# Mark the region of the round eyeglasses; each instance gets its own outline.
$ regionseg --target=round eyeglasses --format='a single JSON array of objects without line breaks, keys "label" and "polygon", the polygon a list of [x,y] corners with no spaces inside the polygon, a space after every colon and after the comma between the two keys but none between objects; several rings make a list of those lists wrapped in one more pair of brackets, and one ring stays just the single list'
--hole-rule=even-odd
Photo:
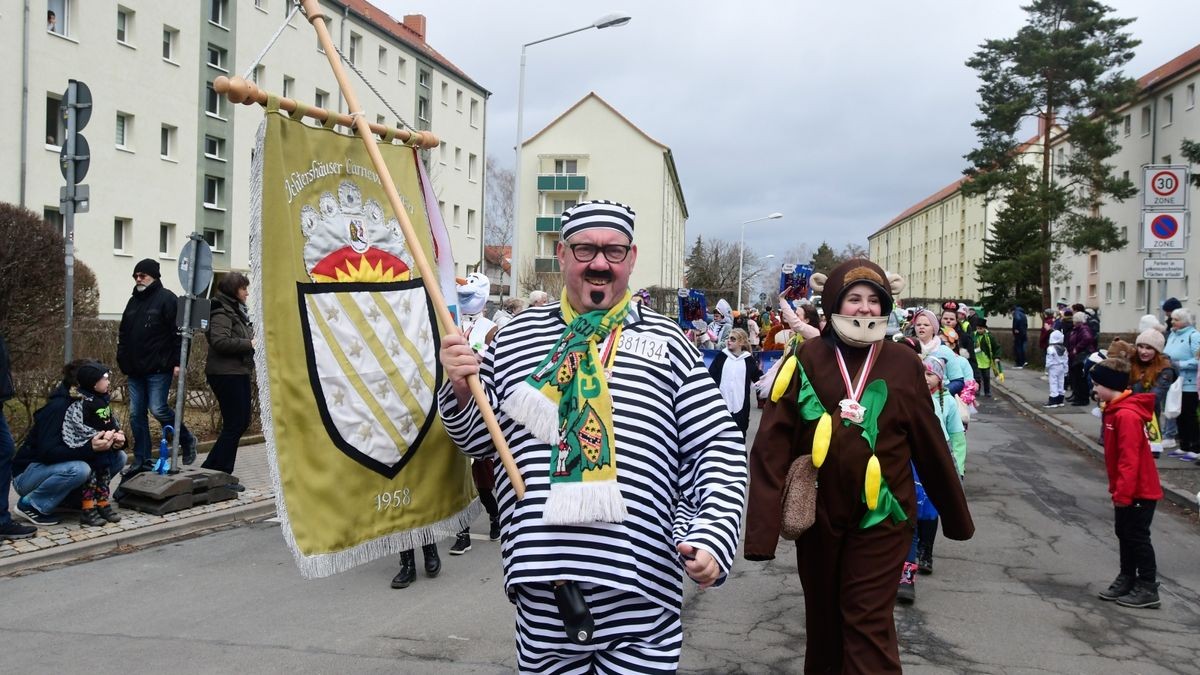
[{"label": "round eyeglasses", "polygon": [[632,245],[611,244],[602,246],[586,243],[567,244],[577,262],[591,262],[602,249],[604,257],[609,263],[619,263],[624,261],[628,255]]}]

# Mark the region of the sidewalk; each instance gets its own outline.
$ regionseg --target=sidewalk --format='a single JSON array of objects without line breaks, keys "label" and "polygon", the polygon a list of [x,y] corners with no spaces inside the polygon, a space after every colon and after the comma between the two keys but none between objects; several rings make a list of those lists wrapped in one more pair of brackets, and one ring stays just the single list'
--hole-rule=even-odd
[{"label": "sidewalk", "polygon": [[[1038,421],[1065,441],[1089,452],[1103,460],[1103,446],[1100,441],[1100,421],[1092,413],[1094,405],[1074,407],[1069,405],[1060,408],[1048,409],[1042,407],[1048,399],[1048,385],[1041,370],[1026,369],[1016,370],[1006,366],[1004,384],[993,383],[994,390],[1014,403],[1022,412]],[[1166,499],[1189,510],[1197,509],[1197,492],[1200,488],[1200,462],[1190,463],[1167,457],[1167,450],[1156,463]]]},{"label": "sidewalk", "polygon": [[[35,538],[18,540],[0,539],[0,577],[24,571],[113,553],[125,549],[159,543],[202,531],[231,524],[257,520],[275,515],[274,493],[271,484],[265,443],[239,447],[236,476],[246,489],[235,499],[198,506],[161,516],[157,516],[126,509],[117,509],[122,518],[121,522],[100,527],[85,527],[78,524],[78,511],[63,511],[58,514],[64,521],[59,525],[40,528]],[[10,491],[10,505],[16,522],[28,523],[14,511],[18,500],[15,491]],[[201,453],[194,466],[200,466],[205,456]]]}]

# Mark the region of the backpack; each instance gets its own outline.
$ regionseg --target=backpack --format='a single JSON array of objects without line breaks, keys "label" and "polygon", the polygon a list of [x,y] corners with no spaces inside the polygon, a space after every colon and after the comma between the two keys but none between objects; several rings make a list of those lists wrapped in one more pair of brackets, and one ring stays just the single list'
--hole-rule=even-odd
[{"label": "backpack", "polygon": [[1096,310],[1089,308],[1085,308],[1083,313],[1087,316],[1086,323],[1098,341],[1100,334],[1100,321]]}]

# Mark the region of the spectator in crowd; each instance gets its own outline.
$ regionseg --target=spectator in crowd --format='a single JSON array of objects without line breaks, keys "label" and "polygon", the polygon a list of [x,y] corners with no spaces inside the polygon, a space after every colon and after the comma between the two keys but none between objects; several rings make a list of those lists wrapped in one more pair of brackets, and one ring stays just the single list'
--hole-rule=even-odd
[{"label": "spectator in crowd", "polygon": [[509,298],[502,303],[501,307],[496,310],[493,315],[492,320],[498,328],[502,328],[514,318],[518,314],[525,309],[526,305],[525,301],[519,298]]},{"label": "spectator in crowd", "polygon": [[47,15],[47,30],[51,32],[60,32],[57,26],[57,18],[56,13],[52,10],[48,10]]},{"label": "spectator in crowd", "polygon": [[1013,309],[1012,331],[1013,337],[1013,360],[1015,369],[1023,369],[1027,362],[1026,349],[1028,337],[1028,320],[1024,310],[1020,305],[1015,305]]},{"label": "spectator in crowd", "polygon": [[544,291],[540,290],[535,290],[530,293],[528,301],[528,307],[537,307],[545,305],[548,302],[549,298],[548,294]]},{"label": "spectator in crowd", "polygon": [[33,537],[37,531],[35,527],[14,522],[9,509],[9,494],[12,481],[12,465],[15,452],[15,444],[3,408],[3,403],[15,395],[7,346],[2,335],[0,335],[0,539],[23,539]]},{"label": "spectator in crowd", "polygon": [[110,475],[116,475],[125,465],[125,453],[121,451],[109,452],[125,441],[115,431],[99,432],[78,446],[67,444],[63,434],[64,422],[69,408],[74,401],[70,391],[77,383],[77,369],[90,362],[76,359],[64,367],[63,380],[50,395],[46,404],[35,412],[32,427],[19,449],[13,462],[13,486],[19,496],[17,511],[33,524],[47,526],[59,524],[60,520],[53,512],[73,490],[84,485],[92,474],[91,463],[98,453],[108,453]]},{"label": "spectator in crowd", "polygon": [[1067,344],[1070,361],[1068,377],[1072,392],[1071,406],[1085,406],[1090,404],[1090,399],[1086,363],[1088,358],[1098,347],[1096,337],[1088,325],[1086,312],[1078,311],[1073,311],[1071,315],[1072,326],[1071,331],[1067,337]]},{"label": "spectator in crowd", "polygon": [[[62,428],[63,440],[69,446],[85,445],[94,435],[102,433],[113,433],[114,442],[112,450],[95,453],[89,460],[92,472],[82,487],[80,523],[89,526],[102,526],[109,522],[119,522],[121,518],[110,505],[110,482],[113,475],[111,468],[117,459],[114,455],[125,446],[125,437],[112,411],[109,393],[111,383],[108,367],[95,361],[85,363],[77,369],[76,374],[78,399],[68,407]],[[119,461],[123,467],[123,454]]]},{"label": "spectator in crowd", "polygon": [[[254,327],[249,317],[246,302],[248,298],[249,279],[241,272],[230,272],[220,278],[213,298],[209,323],[206,333],[209,349],[205,371],[207,381],[219,405],[222,424],[217,440],[201,467],[233,474],[240,440],[251,422],[252,377],[254,370],[254,357],[256,342]],[[235,482],[226,486],[238,492],[244,491],[244,486]]]},{"label": "spectator in crowd", "polygon": [[1177,456],[1184,461],[1195,462],[1200,455],[1200,432],[1197,417],[1198,400],[1197,387],[1197,369],[1200,356],[1200,333],[1195,327],[1195,317],[1189,309],[1177,308],[1171,312],[1171,331],[1167,338],[1164,353],[1168,356],[1182,381],[1182,400],[1181,411],[1176,420],[1178,449],[1182,453]]},{"label": "spectator in crowd", "polygon": [[[1131,360],[1131,368],[1129,386],[1134,393],[1153,393],[1155,397],[1154,412],[1161,431],[1163,405],[1169,388],[1176,379],[1177,374],[1169,358],[1163,352],[1165,348],[1165,338],[1161,332],[1152,327],[1144,330],[1137,338],[1135,344],[1136,355]],[[1175,456],[1183,455],[1181,450]]]},{"label": "spectator in crowd", "polygon": [[1044,354],[1048,346],[1050,335],[1055,329],[1055,316],[1053,308],[1045,308],[1042,313],[1042,322],[1039,339],[1039,347]]},{"label": "spectator in crowd", "polygon": [[[180,375],[181,336],[176,325],[177,296],[162,285],[159,262],[147,257],[136,264],[133,274],[135,285],[120,322],[117,352],[118,365],[126,376],[130,403],[130,425],[134,441],[135,469],[146,467],[150,463],[152,447],[147,412],[163,426],[175,424],[175,411],[167,404],[172,378]],[[195,439],[184,424],[179,430],[183,464],[190,465],[196,460]]]}]

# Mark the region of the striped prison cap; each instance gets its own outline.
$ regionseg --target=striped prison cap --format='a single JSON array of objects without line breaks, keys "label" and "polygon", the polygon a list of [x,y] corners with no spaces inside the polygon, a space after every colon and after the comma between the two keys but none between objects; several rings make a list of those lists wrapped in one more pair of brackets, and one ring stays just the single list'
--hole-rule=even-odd
[{"label": "striped prison cap", "polygon": [[600,228],[613,230],[625,235],[632,241],[633,235],[635,212],[628,206],[611,200],[593,200],[579,203],[563,211],[561,225],[561,236],[564,240],[584,230]]}]

